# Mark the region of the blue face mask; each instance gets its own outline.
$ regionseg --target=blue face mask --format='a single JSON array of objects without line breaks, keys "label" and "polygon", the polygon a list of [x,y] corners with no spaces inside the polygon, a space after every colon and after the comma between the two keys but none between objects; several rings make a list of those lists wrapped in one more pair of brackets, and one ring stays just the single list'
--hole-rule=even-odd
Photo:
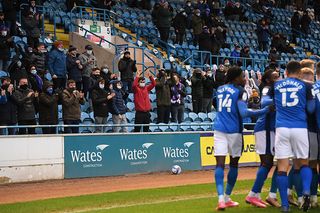
[{"label": "blue face mask", "polygon": [[47,88],[47,93],[51,95],[53,94],[53,88],[51,87],[49,88]]}]

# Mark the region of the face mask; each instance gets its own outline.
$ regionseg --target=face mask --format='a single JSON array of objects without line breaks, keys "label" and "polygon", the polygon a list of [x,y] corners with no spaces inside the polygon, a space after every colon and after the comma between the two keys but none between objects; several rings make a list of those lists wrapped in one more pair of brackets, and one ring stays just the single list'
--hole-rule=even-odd
[{"label": "face mask", "polygon": [[204,1],[200,1],[200,4],[204,3],[202,2]]},{"label": "face mask", "polygon": [[140,88],[141,87],[145,87],[145,83],[139,83]]},{"label": "face mask", "polygon": [[225,66],[229,66],[231,64],[229,63],[225,63]]},{"label": "face mask", "polygon": [[212,77],[212,73],[208,73],[207,76]]},{"label": "face mask", "polygon": [[187,3],[187,7],[188,5],[190,8],[191,4],[192,3]]},{"label": "face mask", "polygon": [[45,49],[40,51],[42,53],[46,53],[48,51]]},{"label": "face mask", "polygon": [[24,90],[26,90],[28,87],[28,85],[26,84],[22,85],[20,85],[20,88]]},{"label": "face mask", "polygon": [[123,87],[121,85],[117,85],[117,88],[120,89]]},{"label": "face mask", "polygon": [[2,36],[7,36],[7,31],[2,31]]},{"label": "face mask", "polygon": [[76,88],[75,87],[71,87],[70,89],[69,87],[69,91],[73,92],[73,90],[74,92]]},{"label": "face mask", "polygon": [[37,70],[31,70],[31,72],[34,76],[35,75],[37,74]]},{"label": "face mask", "polygon": [[17,64],[18,67],[21,67],[22,66],[22,62],[20,61],[18,61]]},{"label": "face mask", "polygon": [[53,94],[53,89],[54,88],[50,87],[48,88],[47,89],[47,93],[51,95]]},{"label": "face mask", "polygon": [[63,51],[65,50],[62,48],[58,48],[58,50],[62,52]]},{"label": "face mask", "polygon": [[198,13],[197,12],[196,16],[200,16],[202,14]]},{"label": "face mask", "polygon": [[181,13],[185,16],[187,15],[186,12]]},{"label": "face mask", "polygon": [[102,70],[104,73],[108,73],[110,71],[106,68]]},{"label": "face mask", "polygon": [[103,84],[99,84],[99,88],[102,89],[104,89],[105,85]]},{"label": "face mask", "polygon": [[91,55],[93,51],[91,50],[87,50],[87,52],[86,50],[87,54]]}]

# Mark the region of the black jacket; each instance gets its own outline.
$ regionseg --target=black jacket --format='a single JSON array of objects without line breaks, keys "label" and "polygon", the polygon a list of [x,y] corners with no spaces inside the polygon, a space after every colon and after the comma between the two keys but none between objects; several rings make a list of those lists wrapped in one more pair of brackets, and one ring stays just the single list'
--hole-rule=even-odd
[{"label": "black jacket", "polygon": [[215,82],[216,88],[225,84],[226,76],[226,74],[225,76],[226,72],[223,72],[219,70],[217,70],[216,73],[215,78]]},{"label": "black jacket", "polygon": [[78,57],[74,57],[69,54],[67,56],[66,62],[68,77],[68,79],[71,79],[77,82],[81,82],[82,80],[82,70],[81,70],[76,62],[76,61],[80,59]]},{"label": "black jacket", "polygon": [[33,90],[29,89],[24,90],[19,88],[13,93],[13,100],[17,103],[18,109],[18,121],[28,120],[32,120],[35,119],[36,111],[35,104],[37,104],[38,100],[38,98],[35,98],[33,94],[31,97],[27,97],[27,95]]},{"label": "black jacket", "polygon": [[46,91],[49,86],[49,84],[44,82],[43,91],[39,96],[39,124],[48,125],[53,124],[51,125],[58,124],[58,100],[59,98],[58,93],[54,93],[51,95],[46,92],[48,91]]},{"label": "black jacket", "polygon": [[118,64],[118,68],[121,76],[121,80],[129,81],[133,81],[134,77],[134,75],[133,73],[137,71],[136,65],[134,61],[130,58],[129,59],[125,58],[121,58]]},{"label": "black jacket", "polygon": [[40,30],[38,26],[39,23],[38,22],[35,18],[36,17],[30,18],[32,17],[25,17],[23,20],[23,26],[27,33],[27,35],[33,38],[39,38],[40,36]]},{"label": "black jacket", "polygon": [[171,104],[171,93],[170,88],[171,86],[169,81],[164,78],[166,77],[162,76],[161,77],[156,79],[156,87],[155,85],[157,101],[157,106],[170,106]]},{"label": "black jacket", "polygon": [[97,117],[107,117],[109,112],[109,107],[110,101],[107,100],[107,96],[111,94],[112,93],[108,90],[104,89],[100,89],[99,87],[95,87],[92,92],[92,99],[94,116]]},{"label": "black jacket", "polygon": [[44,78],[44,74],[45,76],[47,69],[48,71],[47,64],[47,55],[44,53],[36,51],[31,56],[31,63],[35,65],[37,69],[38,73],[41,78]]},{"label": "black jacket", "polygon": [[187,24],[187,17],[182,14],[183,13],[179,13],[174,17],[173,22],[173,26],[176,31],[177,31],[178,29],[179,33],[183,33],[184,34],[186,30]]},{"label": "black jacket", "polygon": [[13,43],[9,40],[10,36],[9,35],[5,36],[2,36],[0,33],[0,60],[8,60],[10,56],[10,47],[13,47]]},{"label": "black jacket", "polygon": [[199,35],[199,50],[204,51],[211,51],[212,47],[212,38],[210,34],[211,33],[207,33],[203,32]]},{"label": "black jacket", "polygon": [[12,95],[13,94],[7,93],[6,92],[7,101],[5,104],[1,104],[0,107],[0,124],[5,125],[12,124],[16,124],[17,122],[17,107]]},{"label": "black jacket", "polygon": [[207,76],[205,80],[203,80],[203,98],[212,98],[213,96],[213,90],[215,87],[215,83],[213,78]]},{"label": "black jacket", "polygon": [[195,72],[191,78],[192,97],[197,98],[202,98],[203,96],[203,83],[204,79],[201,75],[201,73],[195,74]]}]

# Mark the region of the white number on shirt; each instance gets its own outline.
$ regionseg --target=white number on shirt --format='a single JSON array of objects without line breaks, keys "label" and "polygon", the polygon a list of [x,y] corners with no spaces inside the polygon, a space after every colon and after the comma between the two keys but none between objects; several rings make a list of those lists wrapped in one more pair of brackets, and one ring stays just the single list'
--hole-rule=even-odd
[{"label": "white number on shirt", "polygon": [[221,112],[223,107],[227,109],[227,112],[231,112],[232,99],[230,99],[230,94],[227,94],[223,99],[223,94],[221,94],[217,96],[218,98],[218,111]]},{"label": "white number on shirt", "polygon": [[[295,106],[299,103],[299,99],[297,95],[298,89],[299,88],[283,88],[279,90],[282,95],[282,106],[285,107],[291,107]],[[287,96],[289,96],[289,99],[292,99],[292,101],[287,101]]]},{"label": "white number on shirt", "polygon": [[312,89],[312,95],[317,98],[320,103],[320,90],[319,89],[315,89],[317,90]]}]

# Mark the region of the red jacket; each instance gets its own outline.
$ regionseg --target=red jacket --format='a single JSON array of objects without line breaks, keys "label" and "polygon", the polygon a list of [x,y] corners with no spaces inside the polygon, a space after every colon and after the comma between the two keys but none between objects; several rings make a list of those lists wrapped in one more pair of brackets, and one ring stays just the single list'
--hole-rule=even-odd
[{"label": "red jacket", "polygon": [[150,77],[151,83],[151,84],[147,86],[143,87],[140,87],[138,81],[139,81],[139,77],[136,77],[133,83],[132,89],[133,87],[134,98],[135,110],[141,112],[149,112],[151,109],[151,105],[149,97],[149,92],[155,87],[156,83],[153,77],[152,76]]}]

